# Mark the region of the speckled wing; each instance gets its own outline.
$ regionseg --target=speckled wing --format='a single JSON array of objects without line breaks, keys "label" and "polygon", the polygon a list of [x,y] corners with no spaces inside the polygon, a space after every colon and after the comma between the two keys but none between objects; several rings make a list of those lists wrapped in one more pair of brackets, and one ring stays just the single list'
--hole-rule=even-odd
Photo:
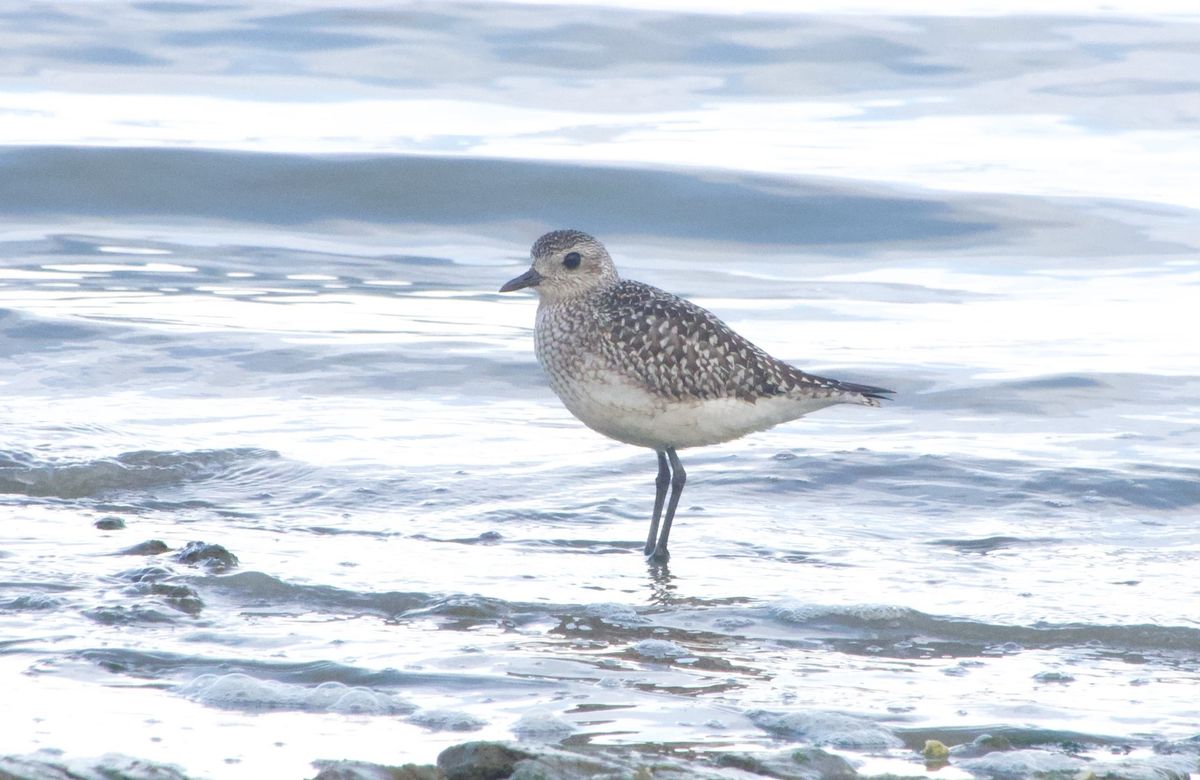
[{"label": "speckled wing", "polygon": [[703,308],[657,288],[634,281],[622,281],[605,292],[600,303],[601,329],[608,332],[597,334],[610,365],[657,394],[674,400],[736,398],[752,402],[760,398],[782,395],[843,398],[848,395],[861,395],[860,403],[876,404],[882,389],[849,384],[810,375],[768,355]]}]

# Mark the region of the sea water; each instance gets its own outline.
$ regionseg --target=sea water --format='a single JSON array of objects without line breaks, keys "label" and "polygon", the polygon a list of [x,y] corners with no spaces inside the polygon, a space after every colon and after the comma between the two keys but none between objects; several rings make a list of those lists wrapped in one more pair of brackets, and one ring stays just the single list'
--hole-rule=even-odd
[{"label": "sea water", "polygon": [[[918,752],[927,738],[958,746],[992,733],[1023,749],[955,759],[938,777],[1021,776],[1043,768],[1136,774],[1195,769],[1200,702],[1200,187],[1200,23],[1176,9],[932,9],[723,14],[711,9],[468,4],[101,3],[10,7],[0,23],[0,681],[0,754],[87,766],[114,752],[210,778],[307,777],[319,760],[431,763],[443,748],[474,738],[682,756],[820,746],[871,772],[926,773]],[[587,431],[551,395],[532,354],[533,295],[495,292],[528,265],[528,246],[546,229],[587,229],[607,244],[621,272],[700,302],[768,351],[814,373],[896,389],[884,408],[837,407],[730,444],[680,453],[689,475],[666,567],[643,562],[656,458]]]}]

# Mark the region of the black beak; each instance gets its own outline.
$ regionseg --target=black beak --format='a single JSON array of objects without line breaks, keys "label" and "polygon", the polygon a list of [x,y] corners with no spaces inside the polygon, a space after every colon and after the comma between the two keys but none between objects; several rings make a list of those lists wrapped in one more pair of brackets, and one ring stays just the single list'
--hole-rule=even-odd
[{"label": "black beak", "polygon": [[535,269],[531,268],[523,274],[505,283],[499,290],[501,293],[513,291],[529,287],[537,286],[541,282],[543,278]]}]

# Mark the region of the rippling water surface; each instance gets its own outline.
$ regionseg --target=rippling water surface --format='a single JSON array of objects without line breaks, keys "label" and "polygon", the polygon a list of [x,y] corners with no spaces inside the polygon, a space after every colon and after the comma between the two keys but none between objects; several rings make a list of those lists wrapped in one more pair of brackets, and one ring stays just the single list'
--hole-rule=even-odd
[{"label": "rippling water surface", "polygon": [[[113,752],[177,765],[191,777],[306,777],[318,760],[431,763],[442,748],[471,738],[619,750],[661,759],[818,746],[846,757],[863,774],[928,772],[917,752],[928,738],[958,747],[939,778],[1021,777],[1043,769],[1150,778],[1195,771],[1200,720],[1200,347],[1200,188],[1200,24],[1182,13],[745,15],[499,4],[280,6],[236,3],[41,4],[0,12],[0,507],[0,755],[82,760]],[[647,566],[640,551],[653,494],[654,456],[584,430],[549,393],[532,353],[533,297],[494,292],[525,266],[531,240],[552,227],[582,227],[606,241],[623,273],[696,299],[773,353],[815,372],[897,389],[885,409],[836,408],[727,445],[683,453],[690,476],[667,567]],[[976,756],[966,745],[982,734],[1003,735],[1015,749]]]}]

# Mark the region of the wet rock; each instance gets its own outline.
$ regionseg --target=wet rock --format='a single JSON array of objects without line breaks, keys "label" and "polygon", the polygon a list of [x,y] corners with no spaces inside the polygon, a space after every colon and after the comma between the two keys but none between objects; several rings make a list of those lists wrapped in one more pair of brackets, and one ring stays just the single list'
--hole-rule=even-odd
[{"label": "wet rock", "polygon": [[493,742],[470,742],[446,748],[437,758],[437,766],[448,780],[499,780],[510,777],[515,771],[517,763],[524,760],[534,758],[532,754]]},{"label": "wet rock", "polygon": [[737,769],[757,775],[772,776],[766,765],[760,758],[750,755],[735,753],[725,753],[716,757],[715,762],[717,766]]},{"label": "wet rock", "polygon": [[1066,673],[1055,671],[1044,671],[1034,675],[1033,679],[1039,682],[1048,683],[1068,683],[1076,681],[1074,677]]},{"label": "wet rock", "polygon": [[123,519],[115,516],[107,516],[95,521],[94,526],[100,530],[120,530],[126,527]]},{"label": "wet rock", "polygon": [[171,549],[163,542],[159,540],[149,540],[120,550],[117,554],[122,555],[138,555],[145,556],[163,554]]},{"label": "wet rock", "polygon": [[1180,753],[1188,753],[1200,756],[1200,735],[1186,739],[1173,742],[1160,742],[1153,745],[1153,749],[1155,753],[1163,755],[1172,755]]},{"label": "wet rock", "polygon": [[210,571],[219,572],[237,567],[239,563],[238,558],[221,545],[195,541],[187,543],[175,556],[175,560],[190,565],[200,565]]},{"label": "wet rock", "polygon": [[74,776],[65,767],[51,760],[49,756],[6,756],[0,757],[0,780],[74,780]]},{"label": "wet rock", "polygon": [[189,780],[188,776],[175,766],[116,754],[108,754],[96,759],[65,759],[48,751],[40,751],[34,754],[22,756],[0,756],[0,780]]},{"label": "wet rock", "polygon": [[640,775],[635,771],[631,773],[618,767],[587,760],[578,756],[566,758],[551,756],[543,756],[536,759],[531,759],[518,762],[512,775],[508,776],[508,780],[624,780],[628,778],[652,780],[658,779],[667,780],[667,776],[647,772]]},{"label": "wet rock", "polygon": [[133,583],[147,583],[167,580],[174,576],[172,570],[168,568],[160,566],[146,566],[141,568],[126,571],[118,574],[118,577]]},{"label": "wet rock", "polygon": [[944,763],[948,761],[950,754],[949,748],[941,741],[934,739],[928,739],[925,743],[921,752],[926,761],[932,763]]},{"label": "wet rock", "polygon": [[145,589],[146,594],[162,597],[167,605],[186,614],[194,616],[199,614],[203,607],[203,603],[198,594],[194,589],[187,585],[159,582],[150,584]]},{"label": "wet rock", "polygon": [[174,620],[173,616],[150,607],[139,605],[135,605],[128,607],[121,605],[99,607],[87,610],[82,613],[99,624],[116,626],[149,623],[168,623]]},{"label": "wet rock", "polygon": [[119,778],[123,780],[189,780],[183,771],[178,767],[120,755],[107,755],[102,757],[96,765],[97,775],[102,778]]},{"label": "wet rock", "polygon": [[737,769],[757,775],[784,780],[852,780],[858,777],[858,773],[845,759],[817,748],[812,748],[771,754],[724,753],[718,756],[714,763],[719,767]]},{"label": "wet rock", "polygon": [[387,766],[356,761],[331,761],[329,762],[315,762],[320,771],[313,780],[441,780],[442,776],[437,767],[430,765],[421,765],[407,764],[400,766]]},{"label": "wet rock", "polygon": [[1002,735],[981,734],[970,743],[956,746],[950,752],[957,758],[979,757],[993,752],[1013,750],[1013,746],[1010,740]]},{"label": "wet rock", "polygon": [[199,614],[203,607],[203,603],[194,588],[184,584],[165,581],[170,578],[170,572],[164,569],[148,568],[143,570],[123,573],[122,577],[132,581],[130,585],[123,589],[124,593],[131,596],[151,596],[160,598],[168,606],[186,614],[194,616]]},{"label": "wet rock", "polygon": [[808,772],[804,777],[820,778],[820,780],[847,780],[858,777],[856,770],[842,757],[817,748],[810,748],[797,750],[791,753],[791,761]]}]

